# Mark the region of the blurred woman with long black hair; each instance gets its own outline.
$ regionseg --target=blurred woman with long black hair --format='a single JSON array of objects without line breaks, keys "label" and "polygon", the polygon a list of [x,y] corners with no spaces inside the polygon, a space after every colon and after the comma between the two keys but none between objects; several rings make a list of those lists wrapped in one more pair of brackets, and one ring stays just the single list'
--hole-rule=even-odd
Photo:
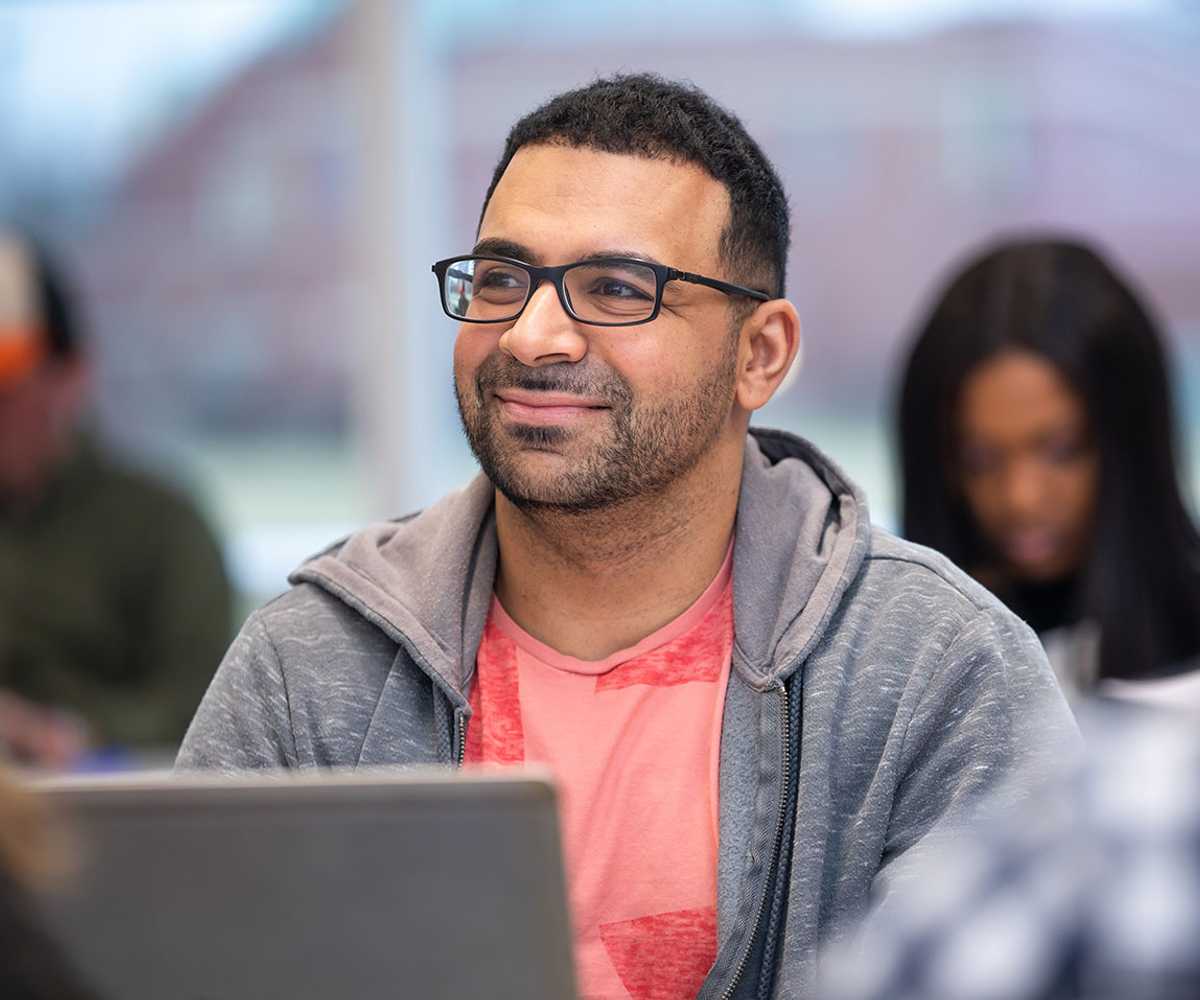
[{"label": "blurred woman with long black hair", "polygon": [[1096,689],[1194,703],[1200,692],[1200,538],[1182,497],[1170,378],[1162,339],[1149,309],[1106,260],[1082,243],[1046,238],[1001,241],[967,263],[949,282],[914,341],[899,393],[898,420],[904,532],[908,538],[940,550],[992,589],[1039,632],[1067,692]]}]

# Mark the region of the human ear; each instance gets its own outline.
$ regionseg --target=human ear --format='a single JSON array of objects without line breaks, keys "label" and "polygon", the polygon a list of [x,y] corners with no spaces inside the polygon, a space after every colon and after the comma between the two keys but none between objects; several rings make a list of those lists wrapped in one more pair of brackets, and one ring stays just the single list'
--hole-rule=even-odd
[{"label": "human ear", "polygon": [[743,324],[740,333],[739,363],[736,386],[737,403],[746,411],[758,410],[769,401],[786,378],[799,352],[801,341],[801,326],[797,311],[790,301],[781,298],[762,303]]}]

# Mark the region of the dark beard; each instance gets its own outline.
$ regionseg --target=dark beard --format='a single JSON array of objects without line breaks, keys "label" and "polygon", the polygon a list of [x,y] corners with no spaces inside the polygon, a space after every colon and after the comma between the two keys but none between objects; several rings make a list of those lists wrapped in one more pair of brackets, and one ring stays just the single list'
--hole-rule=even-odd
[{"label": "dark beard", "polygon": [[[507,354],[496,352],[480,365],[467,400],[455,385],[460,418],[473,453],[490,481],[517,508],[527,512],[585,513],[612,507],[639,498],[657,494],[694,467],[718,437],[730,410],[735,372],[737,339],[732,336],[719,367],[686,398],[670,400],[658,406],[635,404],[632,389],[626,381],[610,369],[591,370],[579,364],[565,363],[529,369]],[[551,483],[538,485],[528,482],[521,469],[521,450],[554,450],[571,438],[566,428],[517,425],[501,432],[487,403],[495,390],[505,388],[571,393],[605,401],[612,436]]]}]

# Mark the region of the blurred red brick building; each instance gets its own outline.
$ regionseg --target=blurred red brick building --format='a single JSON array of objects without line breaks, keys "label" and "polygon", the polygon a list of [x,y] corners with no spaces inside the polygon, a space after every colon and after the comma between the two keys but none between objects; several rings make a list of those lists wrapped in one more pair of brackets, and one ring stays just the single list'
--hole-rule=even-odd
[{"label": "blurred red brick building", "polygon": [[338,427],[345,419],[345,352],[338,350],[354,309],[356,264],[352,232],[358,147],[343,21],[333,28],[274,50],[224,86],[190,116],[153,142],[116,186],[102,221],[82,235],[75,249],[88,294],[89,318],[99,344],[101,399],[118,425],[132,417],[177,419],[212,429],[278,425],[305,429]]},{"label": "blurred red brick building", "polygon": [[[515,117],[555,91],[621,67],[694,79],[739,114],[773,157],[791,195],[795,222],[789,290],[801,309],[810,346],[806,372],[785,406],[863,413],[863,402],[885,397],[899,344],[946,266],[966,248],[999,229],[1052,223],[1093,235],[1134,272],[1186,346],[1200,340],[1200,134],[1193,123],[1200,104],[1200,59],[1187,47],[1067,23],[973,25],[936,34],[880,40],[831,40],[775,31],[766,23],[756,32],[557,47],[539,42],[445,45],[428,92],[448,133],[445,252],[469,246],[479,204],[506,129]],[[361,112],[351,82],[353,54],[343,18],[315,35],[273,52],[222,88],[197,113],[152,145],[122,180],[104,220],[77,243],[103,353],[102,395],[117,422],[178,418],[211,429],[269,425],[338,428],[347,416],[346,347],[362,281],[354,234],[363,152]]]}]

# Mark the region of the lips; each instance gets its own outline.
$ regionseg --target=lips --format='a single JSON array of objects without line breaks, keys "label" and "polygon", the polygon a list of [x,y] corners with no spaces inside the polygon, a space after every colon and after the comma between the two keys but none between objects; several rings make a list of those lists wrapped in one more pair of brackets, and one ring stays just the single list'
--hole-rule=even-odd
[{"label": "lips", "polygon": [[504,389],[494,393],[503,414],[519,423],[548,425],[586,418],[610,408],[603,401],[566,393],[546,392],[512,389]]},{"label": "lips", "polygon": [[1057,532],[1039,529],[1010,532],[1004,540],[1004,548],[1009,559],[1017,564],[1035,564],[1044,563],[1055,558],[1060,550],[1060,540]]}]

